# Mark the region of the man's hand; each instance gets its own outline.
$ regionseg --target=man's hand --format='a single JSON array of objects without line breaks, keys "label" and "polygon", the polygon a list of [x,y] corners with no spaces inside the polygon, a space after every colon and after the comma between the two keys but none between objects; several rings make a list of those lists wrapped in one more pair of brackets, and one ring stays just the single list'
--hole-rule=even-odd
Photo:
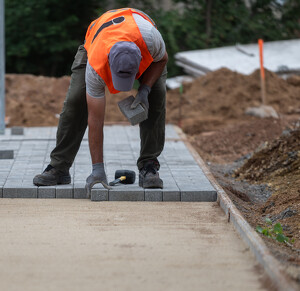
[{"label": "man's hand", "polygon": [[133,103],[132,102],[131,109],[137,108],[138,104],[141,104],[144,108],[146,111],[146,112],[148,116],[149,105],[148,96],[151,90],[151,88],[145,84],[143,84],[139,87],[138,92]]},{"label": "man's hand", "polygon": [[93,186],[97,183],[101,183],[106,189],[110,189],[112,188],[108,186],[106,175],[104,168],[104,164],[102,163],[96,163],[98,164],[93,164],[93,168],[92,172],[88,178],[86,180],[86,184],[85,189],[86,187],[87,198],[90,198],[91,196],[91,190]]}]

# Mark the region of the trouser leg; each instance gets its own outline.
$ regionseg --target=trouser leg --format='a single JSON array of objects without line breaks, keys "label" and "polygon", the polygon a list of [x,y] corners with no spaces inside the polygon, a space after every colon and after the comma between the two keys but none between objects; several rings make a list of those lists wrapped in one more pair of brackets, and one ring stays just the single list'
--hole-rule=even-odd
[{"label": "trouser leg", "polygon": [[167,68],[166,66],[161,76],[152,87],[150,93],[148,97],[149,102],[149,106],[148,119],[140,123],[140,135],[141,143],[140,156],[137,162],[138,169],[140,170],[143,166],[146,161],[151,160],[158,162],[157,158],[161,153],[164,147],[165,139],[165,125],[166,103],[166,88]]},{"label": "trouser leg", "polygon": [[56,146],[50,154],[51,160],[50,164],[55,168],[63,171],[68,170],[71,166],[79,149],[83,137],[87,126],[87,119],[88,115],[87,111],[86,94],[85,74],[87,59],[86,49],[81,45],[79,47],[72,66],[71,69],[72,72],[70,84],[68,91],[60,117],[56,138]]}]

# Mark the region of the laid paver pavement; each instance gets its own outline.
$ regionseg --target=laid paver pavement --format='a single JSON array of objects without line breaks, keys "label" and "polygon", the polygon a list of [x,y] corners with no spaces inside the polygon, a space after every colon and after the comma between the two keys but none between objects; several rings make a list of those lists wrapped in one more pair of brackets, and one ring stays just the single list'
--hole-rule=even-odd
[{"label": "laid paver pavement", "polygon": [[[13,135],[11,129],[7,129],[4,135],[0,136],[0,151],[14,151],[14,159],[0,159],[0,187],[3,198],[79,198],[84,199],[86,195],[84,189],[86,177],[91,173],[91,160],[89,151],[87,133],[84,137],[80,148],[70,172],[72,179],[72,183],[68,185],[59,185],[51,187],[37,187],[33,185],[32,180],[35,175],[42,172],[48,164],[50,159],[50,153],[55,145],[56,127],[37,127],[35,128],[24,128],[24,135]],[[125,185],[119,184],[109,191],[103,188],[101,184],[95,185],[92,191],[92,201],[99,201],[107,200],[116,201],[215,201],[217,197],[216,192],[183,142],[172,125],[166,125],[166,141],[164,150],[159,159],[161,164],[160,175],[164,182],[164,189],[144,190],[138,186],[138,177],[133,185]],[[139,126],[111,125],[104,128],[104,155],[106,172],[109,181],[114,180],[115,171],[119,169],[133,170],[138,174],[136,163],[140,150]]]}]

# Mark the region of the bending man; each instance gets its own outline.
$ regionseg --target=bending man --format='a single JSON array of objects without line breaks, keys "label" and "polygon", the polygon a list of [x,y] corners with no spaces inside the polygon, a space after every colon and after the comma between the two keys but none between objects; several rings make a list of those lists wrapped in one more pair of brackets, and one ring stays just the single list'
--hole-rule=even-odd
[{"label": "bending man", "polygon": [[92,161],[92,173],[87,179],[86,187],[89,195],[92,186],[96,183],[102,183],[105,187],[107,183],[103,160],[103,131],[105,107],[105,85],[112,94],[122,91],[130,91],[136,78],[140,84],[133,106],[140,104],[148,111],[148,119],[140,123],[140,135],[141,143],[140,156],[137,162],[139,173],[139,186],[146,188],[163,188],[163,183],[158,172],[160,166],[157,158],[163,150],[165,139],[165,111],[167,63],[168,57],[162,37],[151,18],[141,11],[129,8],[125,8],[107,12],[91,23],[86,33],[85,44],[79,47],[72,66],[72,72],[70,85],[58,125],[56,146],[51,153],[51,159],[50,163],[43,173],[34,177],[33,184],[40,186],[46,186],[60,184],[67,184],[71,182],[69,170],[78,151],[87,126],[89,126],[89,144]]}]

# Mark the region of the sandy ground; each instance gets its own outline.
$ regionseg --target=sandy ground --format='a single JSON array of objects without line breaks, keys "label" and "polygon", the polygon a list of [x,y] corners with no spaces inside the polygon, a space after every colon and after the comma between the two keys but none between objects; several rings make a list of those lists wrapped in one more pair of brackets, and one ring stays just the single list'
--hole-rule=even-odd
[{"label": "sandy ground", "polygon": [[154,290],[263,290],[266,285],[265,277],[248,249],[228,222],[220,207],[215,203],[144,203],[122,202],[94,203],[82,200],[48,200],[0,199],[0,229],[1,233],[0,248],[0,281],[2,290]]},{"label": "sandy ground", "polygon": [[[267,104],[273,106],[279,115],[279,119],[260,118],[245,115],[245,109],[261,105],[261,92],[259,70],[247,76],[223,68],[199,78],[190,84],[184,84],[182,94],[179,89],[167,91],[167,122],[179,124],[196,150],[209,166],[213,174],[234,203],[254,229],[259,225],[265,227],[266,217],[282,225],[285,234],[294,244],[290,246],[262,236],[274,256],[283,264],[286,272],[300,285],[300,226],[299,222],[300,208],[299,182],[300,178],[300,145],[299,141],[300,113],[300,76],[291,76],[285,80],[273,73],[266,70],[266,86]],[[6,78],[6,109],[9,126],[48,126],[57,124],[64,98],[69,85],[70,77],[54,78],[40,76],[8,74]],[[105,122],[122,122],[126,120],[117,108],[117,102],[130,93],[121,93],[114,95],[107,94]],[[247,175],[247,179],[240,180],[247,173],[265,172],[269,174],[259,181],[252,175]],[[249,167],[242,172],[237,169],[245,162]],[[239,175],[239,179],[234,178],[236,169]],[[255,165],[251,158],[254,151]]]}]

